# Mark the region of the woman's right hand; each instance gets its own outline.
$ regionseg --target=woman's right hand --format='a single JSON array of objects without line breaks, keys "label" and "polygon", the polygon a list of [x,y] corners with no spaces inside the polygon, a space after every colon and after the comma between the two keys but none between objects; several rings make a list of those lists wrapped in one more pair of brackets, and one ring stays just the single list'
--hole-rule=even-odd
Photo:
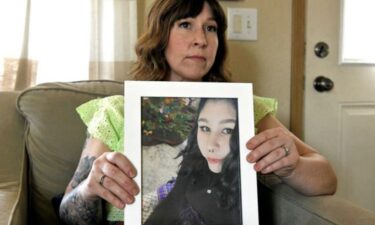
[{"label": "woman's right hand", "polygon": [[134,196],[139,193],[139,188],[133,179],[136,175],[136,169],[124,154],[117,152],[103,152],[93,163],[90,172],[86,180],[84,180],[80,186],[81,194],[84,198],[93,198],[100,197],[118,208],[124,208],[126,204],[130,204],[134,202]]},{"label": "woman's right hand", "polygon": [[66,190],[65,195],[66,195],[74,189],[79,192],[82,198],[88,200],[96,200],[101,198],[118,208],[124,208],[126,204],[130,204],[134,202],[134,196],[139,193],[139,188],[133,179],[136,175],[136,170],[134,166],[124,154],[117,152],[112,152],[104,143],[97,139],[93,138],[87,138],[85,147],[84,147],[78,167],[73,177]]}]

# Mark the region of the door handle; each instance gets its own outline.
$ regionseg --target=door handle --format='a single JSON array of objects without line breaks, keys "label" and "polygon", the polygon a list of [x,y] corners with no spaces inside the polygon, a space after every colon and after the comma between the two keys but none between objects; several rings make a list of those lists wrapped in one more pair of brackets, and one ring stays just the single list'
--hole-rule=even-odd
[{"label": "door handle", "polygon": [[321,92],[326,92],[332,90],[334,86],[334,82],[330,79],[326,77],[322,76],[319,76],[315,78],[313,85],[316,91]]}]

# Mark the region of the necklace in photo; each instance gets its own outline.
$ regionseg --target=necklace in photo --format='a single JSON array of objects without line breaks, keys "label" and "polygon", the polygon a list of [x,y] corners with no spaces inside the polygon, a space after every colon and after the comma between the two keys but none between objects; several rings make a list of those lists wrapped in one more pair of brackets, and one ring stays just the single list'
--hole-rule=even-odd
[{"label": "necklace in photo", "polygon": [[208,182],[206,192],[208,194],[212,194],[214,189],[215,188],[213,188],[215,184],[216,184],[218,179],[218,175],[213,173],[210,173],[208,180]]}]

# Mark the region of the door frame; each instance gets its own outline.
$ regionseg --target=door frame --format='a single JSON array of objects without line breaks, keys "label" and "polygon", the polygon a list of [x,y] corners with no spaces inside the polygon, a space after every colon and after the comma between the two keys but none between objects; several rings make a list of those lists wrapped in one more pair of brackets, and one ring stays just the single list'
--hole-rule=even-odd
[{"label": "door frame", "polygon": [[291,58],[291,80],[290,99],[291,103],[290,106],[290,130],[298,137],[303,140],[304,136],[303,116],[304,108],[304,97],[305,63],[305,43],[306,9],[306,0],[292,0],[292,17]]}]

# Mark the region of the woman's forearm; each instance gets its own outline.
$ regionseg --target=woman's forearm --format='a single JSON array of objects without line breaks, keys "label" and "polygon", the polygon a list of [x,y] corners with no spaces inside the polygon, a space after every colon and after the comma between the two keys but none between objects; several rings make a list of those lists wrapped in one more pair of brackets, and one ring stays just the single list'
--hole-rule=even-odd
[{"label": "woman's forearm", "polygon": [[268,173],[273,173],[281,178],[283,181],[294,189],[306,195],[318,195],[331,194],[335,193],[337,185],[337,179],[335,173],[328,160],[315,149],[302,141],[287,129],[273,116],[267,116],[258,123],[258,134],[249,140],[247,146],[251,151],[247,158],[250,163],[255,163],[254,167],[257,172]]},{"label": "woman's forearm", "polygon": [[280,178],[294,189],[306,195],[312,196],[317,195],[334,194],[336,190],[337,184],[337,179],[335,174],[331,166],[327,160],[323,157],[316,153],[312,153],[304,156],[300,156],[300,158],[297,166],[294,170],[290,176]]},{"label": "woman's forearm", "polygon": [[82,195],[83,192],[82,185],[86,184],[87,178],[93,165],[93,163],[96,157],[87,155],[82,157],[80,161],[76,171],[71,181],[68,186],[64,197],[60,205],[59,211],[60,219],[64,221],[67,225],[85,225],[94,224],[92,225],[100,224],[103,215],[102,210],[102,201],[99,197],[95,198],[91,197],[91,198]]},{"label": "woman's forearm", "polygon": [[59,213],[61,218],[66,224],[73,225],[94,225],[99,224],[102,220],[103,215],[102,210],[102,202],[100,198],[96,199],[86,199],[82,197],[79,191],[79,187],[78,187],[65,196],[62,201],[60,207]]}]

